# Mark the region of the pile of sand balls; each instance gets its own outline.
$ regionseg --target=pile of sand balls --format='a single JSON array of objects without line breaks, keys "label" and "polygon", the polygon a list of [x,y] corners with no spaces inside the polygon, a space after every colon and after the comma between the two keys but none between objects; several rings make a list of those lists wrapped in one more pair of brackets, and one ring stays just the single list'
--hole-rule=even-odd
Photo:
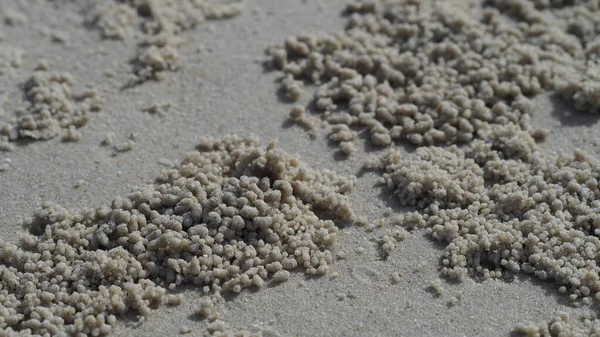
[{"label": "pile of sand balls", "polygon": [[355,178],[338,175],[331,171],[315,171],[271,144],[262,147],[257,139],[229,136],[220,140],[204,139],[198,151],[189,153],[177,168],[165,170],[154,185],[141,188],[124,198],[116,198],[110,206],[69,210],[53,205],[46,205],[31,218],[24,221],[29,230],[18,245],[0,243],[0,332],[9,334],[15,331],[48,336],[62,336],[83,333],[94,336],[109,334],[119,315],[134,311],[143,316],[166,300],[166,291],[183,284],[193,284],[206,293],[239,292],[248,287],[259,288],[271,280],[285,281],[293,270],[302,270],[311,275],[326,274],[334,256],[327,248],[336,240],[337,228],[331,219],[352,223],[357,220],[345,196],[353,186]]},{"label": "pile of sand balls", "polygon": [[426,233],[434,239],[447,244],[442,257],[442,273],[453,279],[463,279],[469,274],[484,278],[501,278],[507,270],[513,274],[520,271],[543,280],[553,280],[560,292],[569,294],[571,301],[580,298],[590,304],[593,297],[600,299],[600,268],[597,264],[600,244],[600,190],[598,186],[600,177],[600,160],[578,150],[572,155],[545,155],[538,151],[522,158],[507,155],[493,143],[475,141],[466,148],[451,147],[446,149],[437,147],[423,147],[404,157],[396,151],[390,151],[382,160],[385,183],[403,205],[415,206],[419,211],[402,215],[405,227],[426,227]]},{"label": "pile of sand balls", "polygon": [[89,89],[77,94],[74,89],[75,82],[72,76],[68,73],[37,71],[28,80],[24,86],[27,106],[17,113],[17,118],[0,124],[0,136],[4,137],[6,141],[13,141],[18,139],[41,140],[47,140],[61,136],[68,141],[77,141],[81,135],[77,129],[85,125],[89,119],[89,113],[100,110],[102,105],[94,89]]},{"label": "pile of sand balls", "polygon": [[[544,92],[554,92],[574,101],[580,109],[594,112],[600,103],[596,78],[587,71],[594,64],[600,41],[593,39],[600,20],[592,1],[582,1],[573,6],[540,8],[547,2],[541,1],[537,9],[533,1],[507,0],[486,1],[482,9],[479,1],[382,1],[353,2],[347,6],[348,24],[343,34],[331,34],[290,36],[283,45],[270,48],[268,52],[273,66],[282,71],[281,88],[293,100],[299,99],[306,83],[314,87],[311,103],[331,132],[331,139],[339,145],[343,153],[351,154],[357,131],[366,129],[372,145],[386,147],[397,141],[407,141],[415,145],[465,144],[480,136],[479,130],[490,126],[512,124],[531,133],[529,100]],[[307,127],[317,128],[322,123],[307,123],[295,106],[289,117]],[[350,129],[346,137],[337,137],[335,129],[342,125]],[[577,13],[586,20],[574,21],[568,13]],[[562,20],[564,27],[556,24]]]},{"label": "pile of sand balls", "polygon": [[227,1],[217,0],[166,0],[160,1],[144,0],[110,1],[96,0],[89,12],[87,20],[89,25],[97,27],[104,38],[124,40],[132,37],[141,38],[139,44],[136,55],[132,61],[133,67],[133,73],[127,84],[128,86],[140,84],[149,80],[163,80],[167,72],[175,71],[180,68],[180,60],[177,48],[183,41],[177,35],[183,31],[191,29],[208,19],[220,19],[229,18],[237,15],[242,11],[243,5],[242,0]]}]

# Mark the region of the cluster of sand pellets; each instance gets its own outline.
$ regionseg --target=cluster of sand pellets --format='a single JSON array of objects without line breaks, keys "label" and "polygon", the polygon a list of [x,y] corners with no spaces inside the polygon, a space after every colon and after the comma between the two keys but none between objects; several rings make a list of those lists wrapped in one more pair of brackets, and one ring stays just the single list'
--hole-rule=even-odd
[{"label": "cluster of sand pellets", "polygon": [[463,279],[470,274],[484,279],[502,278],[507,271],[512,275],[520,271],[543,280],[549,280],[556,284],[559,291],[568,294],[572,301],[582,297],[584,302],[591,303],[592,298],[600,299],[600,268],[597,264],[600,228],[600,191],[598,187],[600,176],[600,160],[579,151],[570,156],[560,154],[547,156],[538,151],[524,158],[509,157],[492,144],[476,141],[466,148],[423,147],[404,157],[396,151],[390,151],[381,162],[386,172],[384,176],[386,184],[402,204],[416,207],[419,211],[402,215],[406,227],[424,227],[431,237],[447,245],[442,257],[442,273],[452,279]]},{"label": "cluster of sand pellets", "polygon": [[551,337],[574,336],[582,336],[595,337],[600,336],[600,320],[596,319],[593,315],[585,315],[581,317],[579,321],[574,319],[565,313],[561,313],[549,321],[544,323],[539,323],[529,322],[521,323],[516,326],[515,331],[523,335],[534,337]]},{"label": "cluster of sand pellets", "polygon": [[124,198],[116,198],[108,208],[67,210],[55,205],[46,205],[23,224],[30,229],[18,245],[2,243],[0,249],[0,333],[22,332],[45,336],[63,336],[83,333],[93,336],[109,334],[118,316],[130,312],[136,312],[145,317],[151,309],[169,300],[165,291],[190,283],[208,294],[227,292],[238,293],[248,287],[261,288],[265,283],[286,281],[292,270],[302,270],[311,275],[326,274],[333,257],[328,248],[336,239],[337,228],[332,220],[324,220],[319,216],[351,223],[358,221],[344,195],[353,187],[354,177],[340,176],[331,171],[315,171],[271,144],[263,148],[256,139],[230,136],[220,140],[204,139],[198,151],[189,153],[177,168],[165,170],[154,185],[141,188]]},{"label": "cluster of sand pellets", "polygon": [[26,106],[18,112],[15,117],[0,123],[0,144],[3,149],[10,150],[10,142],[17,140],[46,140],[62,136],[65,141],[76,141],[82,136],[78,130],[88,122],[90,112],[100,111],[102,104],[93,88],[80,92],[75,92],[74,88],[75,82],[71,75],[66,73],[39,71],[33,74],[24,85]]},{"label": "cluster of sand pellets", "polygon": [[228,18],[238,15],[244,6],[242,0],[225,1],[219,0],[168,0],[162,1],[142,0],[110,1],[96,0],[91,9],[88,18],[88,24],[97,27],[104,38],[123,40],[134,38],[140,42],[136,54],[132,61],[133,69],[132,77],[128,81],[127,86],[136,85],[151,80],[163,80],[167,72],[176,71],[181,67],[177,48],[184,40],[177,35],[183,31],[193,28],[207,19],[221,19]]},{"label": "cluster of sand pellets", "polygon": [[595,113],[600,102],[600,88],[597,83],[597,56],[600,51],[600,41],[595,38],[600,22],[592,0],[575,6],[551,7],[538,9],[532,1],[498,0],[487,2],[482,9],[478,1],[365,1],[347,5],[348,24],[344,32],[339,34],[290,36],[282,46],[271,47],[268,51],[273,66],[282,71],[281,88],[291,100],[299,100],[306,84],[313,88],[310,107],[317,111],[317,116],[303,114],[299,106],[294,107],[290,117],[309,129],[317,128],[324,123],[329,129],[331,138],[345,154],[351,154],[358,132],[364,130],[373,145],[384,148],[396,141],[407,141],[415,145],[464,144],[482,136],[479,131],[490,126],[513,124],[540,137],[545,133],[533,130],[530,124],[529,98],[547,92],[575,101],[578,108]]}]

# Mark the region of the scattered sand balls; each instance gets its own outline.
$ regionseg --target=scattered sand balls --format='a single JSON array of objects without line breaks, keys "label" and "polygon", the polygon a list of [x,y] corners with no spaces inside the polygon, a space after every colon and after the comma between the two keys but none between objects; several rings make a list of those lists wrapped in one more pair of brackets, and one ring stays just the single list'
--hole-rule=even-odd
[{"label": "scattered sand balls", "polygon": [[355,153],[356,151],[356,149],[353,143],[351,142],[343,141],[345,142],[340,142],[339,146],[341,153],[342,153],[347,156],[349,156]]},{"label": "scattered sand balls", "polygon": [[[8,137],[6,136],[0,136],[0,152],[10,152],[14,150],[14,145],[10,143],[10,141]],[[6,133],[10,132],[9,129],[8,125],[7,124],[7,128]],[[0,134],[2,134],[2,130],[0,128]],[[0,126],[1,128],[1,124]]]},{"label": "scattered sand balls", "polygon": [[131,140],[124,141],[123,143],[117,144],[113,147],[116,152],[120,153],[124,152],[128,152],[132,151],[135,147],[136,144],[135,141],[130,139]]},{"label": "scattered sand balls", "polygon": [[104,138],[101,144],[104,146],[110,146],[114,145],[115,142],[117,137],[115,133],[113,132],[109,132],[107,133],[106,133]]},{"label": "scattered sand balls", "polygon": [[288,98],[293,101],[298,101],[302,93],[303,85],[301,81],[296,80],[291,75],[285,76],[281,82],[282,88]]},{"label": "scattered sand balls", "polygon": [[[408,231],[403,228],[395,229],[390,233],[383,234],[379,240],[379,247],[380,257],[384,260],[386,260],[395,248],[397,243],[404,241],[410,234]],[[384,221],[380,221],[378,226],[383,226]],[[394,221],[396,225],[400,225],[397,221]],[[372,226],[366,229],[368,230],[372,229]]]},{"label": "scattered sand balls", "polygon": [[453,296],[449,298],[446,304],[447,304],[448,307],[453,307],[457,305],[459,301],[456,297]]},{"label": "scattered sand balls", "polygon": [[[395,1],[378,0],[350,3],[346,9],[349,19],[345,30],[342,34],[289,36],[283,44],[268,50],[272,65],[283,73],[280,89],[294,100],[298,99],[302,82],[314,85],[312,103],[324,122],[335,127],[341,125],[353,130],[366,130],[370,143],[378,147],[387,147],[397,141],[405,141],[417,146],[447,144],[464,144],[481,137],[482,129],[511,125],[526,131],[530,129],[530,98],[545,92],[556,93],[574,101],[581,110],[596,111],[600,105],[599,70],[600,41],[596,38],[600,25],[600,20],[591,1],[574,2],[560,6],[539,6],[532,1],[506,0],[485,1],[482,9],[478,1]],[[343,153],[351,152],[347,140],[338,141]]]},{"label": "scattered sand balls", "polygon": [[287,270],[279,270],[273,274],[273,280],[277,281],[278,282],[282,282],[287,281],[290,277],[290,272]]},{"label": "scattered sand balls", "polygon": [[392,237],[397,241],[400,242],[405,240],[410,234],[409,232],[402,228],[401,229],[397,229],[392,233]]},{"label": "scattered sand balls", "polygon": [[177,295],[167,295],[164,301],[165,304],[171,306],[177,306],[181,305],[184,301],[184,299],[183,295],[179,294]]},{"label": "scattered sand balls", "polygon": [[96,0],[88,12],[87,24],[98,28],[103,38],[124,40],[132,37],[141,37],[136,55],[132,61],[133,67],[133,73],[125,86],[134,86],[150,80],[163,80],[168,72],[176,71],[181,67],[177,47],[182,43],[182,39],[178,37],[179,33],[193,28],[207,19],[224,19],[238,15],[243,7],[243,2],[239,0],[232,1],[184,0],[155,1],[147,0],[105,1],[101,0]]},{"label": "scattered sand balls", "polygon": [[202,299],[199,307],[195,310],[195,314],[197,318],[205,320],[213,321],[220,318],[220,314],[217,310],[215,305],[216,299],[208,297]]},{"label": "scattered sand balls", "polygon": [[381,258],[385,260],[389,257],[390,253],[395,249],[397,243],[402,241],[408,236],[408,232],[402,228],[396,230],[392,233],[387,234],[383,234],[379,240],[379,247]]},{"label": "scattered sand balls", "polygon": [[142,111],[148,113],[152,115],[157,115],[163,117],[167,115],[169,110],[173,105],[174,104],[170,102],[167,102],[163,103],[159,103],[153,104],[143,109]]},{"label": "scattered sand balls", "polygon": [[5,172],[11,169],[10,163],[9,163],[4,160],[0,164],[0,172]]},{"label": "scattered sand balls", "polygon": [[46,140],[62,136],[67,141],[77,141],[82,137],[78,129],[86,124],[89,118],[89,112],[101,110],[101,103],[98,98],[95,90],[88,90],[77,94],[73,92],[74,80],[68,73],[44,72],[37,72],[25,83],[25,96],[28,101],[29,105],[17,119],[0,126],[0,135],[11,141],[19,139]]},{"label": "scattered sand balls", "polygon": [[[90,335],[109,335],[118,316],[131,312],[145,317],[151,308],[178,300],[167,296],[167,290],[183,284],[194,284],[207,293],[237,292],[250,287],[259,288],[271,279],[285,281],[292,270],[302,270],[311,275],[324,275],[335,258],[328,248],[336,239],[337,229],[332,220],[322,220],[314,212],[326,214],[328,218],[353,223],[356,219],[345,196],[353,186],[355,177],[340,176],[331,171],[314,171],[270,143],[267,147],[260,146],[257,139],[230,136],[220,140],[204,139],[198,151],[189,153],[177,168],[165,170],[154,185],[141,188],[124,198],[116,198],[110,206],[69,210],[48,203],[23,223],[30,229],[19,245],[0,243],[0,332],[8,334],[27,329],[33,334],[68,335],[83,333]],[[214,304],[202,303],[197,314],[214,318]],[[211,331],[226,331],[227,327],[216,318],[208,326]]]},{"label": "scattered sand balls", "polygon": [[50,65],[47,59],[41,59],[38,63],[36,67],[35,66],[35,70],[42,71],[47,71],[50,69]]},{"label": "scattered sand balls", "polygon": [[[22,64],[25,53],[22,49],[12,46],[8,45],[4,45],[2,49],[0,49],[0,75],[4,75],[9,73],[15,68],[19,68]],[[2,40],[0,37],[0,41]]]},{"label": "scattered sand balls", "polygon": [[290,111],[289,115],[289,119],[307,130],[311,131],[311,137],[315,138],[314,130],[320,126],[322,121],[314,116],[305,113],[305,108],[301,105],[294,105]]},{"label": "scattered sand balls", "polygon": [[585,315],[590,317],[582,317],[579,321],[570,319],[568,314],[562,313],[546,323],[537,324],[533,322],[526,322],[517,324],[514,329],[515,333],[521,336],[534,337],[551,337],[574,336],[582,336],[595,337],[600,336],[600,321],[595,317]]},{"label": "scattered sand balls", "polygon": [[188,334],[193,332],[193,330],[191,328],[184,326],[180,328],[179,333],[179,334],[183,335]]},{"label": "scattered sand balls", "polygon": [[130,4],[113,1],[97,1],[89,11],[87,22],[90,25],[97,27],[103,38],[110,39],[124,40],[129,37],[133,36],[137,19],[137,14],[135,9]]},{"label": "scattered sand balls", "polygon": [[157,161],[158,164],[168,167],[173,167],[174,165],[172,161],[166,158],[159,158]]},{"label": "scattered sand balls", "polygon": [[106,133],[101,145],[107,147],[111,148],[113,151],[113,155],[118,155],[116,154],[123,153],[133,151],[136,145],[135,138],[135,134],[130,134],[128,139],[123,141],[117,142],[117,135],[113,132]]},{"label": "scattered sand balls", "polygon": [[151,80],[162,81],[165,77],[167,72],[172,72],[180,69],[179,59],[179,55],[177,51],[177,46],[181,44],[182,40],[174,35],[164,34],[151,36],[140,43],[137,56],[133,61],[134,73],[129,81],[128,85],[130,86],[142,83]]},{"label": "scattered sand balls", "polygon": [[392,284],[397,284],[401,282],[402,278],[401,274],[398,272],[392,272],[390,276],[390,277]]},{"label": "scattered sand balls", "polygon": [[291,110],[289,115],[290,119],[295,120],[300,120],[305,112],[305,108],[303,106],[299,105],[294,105]]},{"label": "scattered sand balls", "polygon": [[458,305],[464,298],[464,294],[461,292],[457,292],[450,296],[447,302],[447,306],[450,307],[452,307]]},{"label": "scattered sand balls", "polygon": [[207,328],[209,333],[213,333],[217,332],[224,333],[231,328],[229,326],[226,322],[222,320],[216,320],[214,321],[209,323]]},{"label": "scattered sand balls", "polygon": [[[579,73],[575,73],[557,84],[558,92],[569,100],[573,102],[576,109],[592,113],[600,113],[600,67],[600,59],[592,63],[586,65],[585,70],[583,70]],[[598,55],[600,58],[600,39],[598,42]]]},{"label": "scattered sand balls", "polygon": [[78,130],[77,130],[75,126],[71,125],[66,129],[64,137],[63,136],[64,141],[71,142],[76,142],[82,139],[82,133]]}]

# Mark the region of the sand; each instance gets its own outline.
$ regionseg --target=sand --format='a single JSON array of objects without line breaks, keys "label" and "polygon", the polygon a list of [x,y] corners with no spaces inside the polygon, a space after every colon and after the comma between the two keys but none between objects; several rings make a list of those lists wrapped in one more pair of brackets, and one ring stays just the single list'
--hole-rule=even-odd
[{"label": "sand", "polygon": [[[180,71],[168,74],[164,81],[147,83],[124,91],[120,89],[131,68],[127,61],[136,52],[132,41],[105,41],[96,33],[82,27],[83,18],[79,14],[85,2],[30,0],[15,1],[1,0],[0,7],[1,22],[10,11],[13,25],[1,24],[0,55],[23,52],[22,64],[0,76],[0,110],[6,116],[23,106],[23,84],[43,58],[52,70],[69,72],[77,81],[78,89],[95,87],[104,104],[101,112],[92,114],[78,142],[63,142],[60,138],[34,143],[17,143],[13,152],[0,153],[2,164],[9,158],[8,169],[0,174],[0,237],[6,241],[16,243],[21,230],[17,224],[20,216],[29,215],[45,201],[52,201],[65,207],[100,206],[142,184],[151,183],[164,167],[165,159],[176,163],[206,135],[218,136],[230,133],[245,135],[255,133],[265,140],[274,138],[281,149],[299,156],[314,168],[328,168],[344,174],[354,174],[373,150],[359,146],[357,154],[347,160],[340,160],[322,135],[312,141],[304,130],[285,122],[291,106],[277,95],[276,73],[264,71],[264,49],[294,34],[341,31],[344,22],[340,14],[346,1],[247,0],[245,9],[240,16],[229,20],[207,22],[197,28],[180,34],[186,41],[178,50],[184,60]],[[560,312],[568,312],[574,319],[595,309],[573,305],[552,286],[528,277],[517,277],[513,282],[468,280],[462,284],[442,283],[444,290],[440,297],[426,288],[439,277],[439,256],[442,249],[416,231],[396,247],[384,262],[380,257],[377,241],[391,230],[387,226],[370,231],[357,227],[345,227],[340,232],[336,251],[345,253],[345,257],[331,265],[329,276],[310,279],[299,273],[293,273],[289,282],[229,297],[220,309],[222,318],[233,328],[258,331],[271,336],[508,336],[516,323],[524,321],[545,322]],[[540,145],[544,151],[570,151],[578,147],[597,155],[600,149],[598,115],[581,116],[546,97],[539,97],[531,124],[551,130],[548,140]],[[176,335],[184,325],[192,330],[192,335],[203,335],[207,323],[192,318],[202,295],[193,289],[183,290],[184,303],[177,307],[166,307],[153,311],[144,323],[137,327],[131,319],[119,320],[115,336],[153,336]],[[373,221],[380,219],[388,206],[394,212],[405,212],[375,185],[378,175],[369,172],[359,179],[350,197],[356,212]],[[114,132],[118,143],[133,139],[136,145],[131,151],[119,153],[101,145],[107,132]],[[150,105],[172,104],[162,115],[144,112]],[[47,32],[56,32],[69,37],[62,43]],[[447,304],[459,292],[464,297],[453,306]],[[398,282],[392,283],[393,272],[401,274]],[[111,70],[116,76],[105,76]]]}]

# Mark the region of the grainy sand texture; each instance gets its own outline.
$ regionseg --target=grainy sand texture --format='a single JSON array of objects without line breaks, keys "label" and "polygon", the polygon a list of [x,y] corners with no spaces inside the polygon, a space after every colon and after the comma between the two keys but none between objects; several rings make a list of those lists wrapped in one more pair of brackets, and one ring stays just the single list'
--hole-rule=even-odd
[{"label": "grainy sand texture", "polygon": [[589,0],[0,0],[0,336],[600,336],[600,156],[600,2]]}]

